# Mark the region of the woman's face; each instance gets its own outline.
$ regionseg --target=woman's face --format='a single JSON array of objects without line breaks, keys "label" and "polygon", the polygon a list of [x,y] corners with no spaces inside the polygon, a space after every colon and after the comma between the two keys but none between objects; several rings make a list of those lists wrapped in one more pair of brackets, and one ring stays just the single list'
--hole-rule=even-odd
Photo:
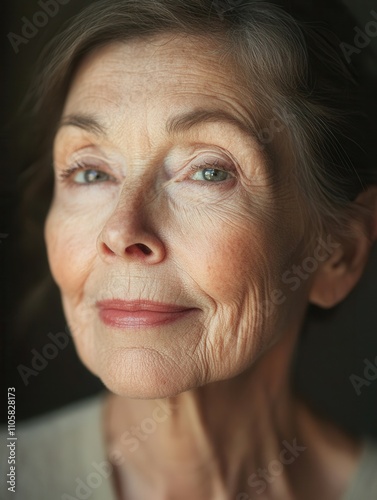
[{"label": "woman's face", "polygon": [[50,264],[53,275],[61,291],[65,313],[79,354],[85,365],[100,378],[112,392],[133,397],[166,397],[214,381],[229,378],[247,369],[260,353],[291,328],[293,319],[306,307],[308,282],[301,283],[299,297],[283,287],[282,275],[295,261],[302,228],[288,173],[284,175],[284,162],[273,165],[247,126],[249,113],[238,75],[229,67],[224,66],[202,45],[189,39],[164,37],[145,42],[115,43],[97,50],[83,61],[71,85],[54,145],[55,192],[45,229]]}]

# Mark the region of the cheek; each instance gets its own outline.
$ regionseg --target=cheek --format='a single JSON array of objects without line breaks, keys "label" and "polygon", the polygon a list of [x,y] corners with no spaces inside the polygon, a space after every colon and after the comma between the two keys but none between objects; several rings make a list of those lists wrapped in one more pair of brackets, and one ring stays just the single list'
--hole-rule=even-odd
[{"label": "cheek", "polygon": [[97,228],[93,224],[93,218],[80,216],[80,217],[71,216],[61,209],[57,205],[53,205],[50,210],[45,225],[45,238],[49,263],[52,274],[63,294],[76,294],[80,293],[84,282],[89,274],[96,255]]},{"label": "cheek", "polygon": [[60,289],[63,307],[67,323],[74,341],[76,349],[82,362],[92,373],[97,374],[96,348],[93,336],[87,333],[92,332],[93,326],[92,311],[87,308],[82,298],[84,294],[85,285],[93,269],[96,256],[96,231],[89,217],[85,220],[82,216],[78,217],[71,216],[57,205],[52,205],[45,224],[45,237],[50,268],[55,281]]},{"label": "cheek", "polygon": [[217,303],[224,306],[241,299],[247,285],[251,277],[254,282],[258,280],[258,274],[257,269],[260,265],[260,252],[258,246],[250,240],[246,243],[244,235],[231,231],[219,233],[215,232],[208,232],[205,238],[193,237],[191,243],[187,241],[185,248],[185,260],[190,273],[195,282],[199,283],[201,289]]},{"label": "cheek", "polygon": [[236,369],[242,369],[278,335],[287,328],[289,320],[288,310],[292,306],[287,302],[283,305],[276,305],[271,300],[273,290],[281,288],[281,277],[293,258],[295,247],[291,242],[296,241],[294,233],[289,228],[287,224],[275,224],[270,217],[270,222],[251,216],[238,205],[237,208],[213,212],[207,217],[190,215],[191,224],[185,223],[187,230],[182,240],[177,241],[177,247],[174,253],[180,262],[185,262],[184,269],[213,305],[205,322],[204,334],[200,345],[205,358],[211,360],[211,366],[230,374]]},{"label": "cheek", "polygon": [[238,207],[229,209],[224,206],[224,210],[210,213],[205,216],[192,213],[189,219],[181,223],[187,229],[181,239],[177,241],[173,252],[178,261],[185,262],[185,269],[204,292],[221,305],[243,301],[248,293],[263,296],[265,292],[276,280],[279,274],[279,270],[284,267],[285,258],[282,249],[287,238],[286,231],[277,231],[276,226],[252,218]]}]

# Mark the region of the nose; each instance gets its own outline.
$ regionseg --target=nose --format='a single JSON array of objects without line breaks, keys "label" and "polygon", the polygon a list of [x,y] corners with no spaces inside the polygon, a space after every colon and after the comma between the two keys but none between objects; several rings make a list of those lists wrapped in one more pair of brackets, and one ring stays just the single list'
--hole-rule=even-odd
[{"label": "nose", "polygon": [[[164,260],[166,253],[165,246],[156,231],[155,227],[152,228],[149,211],[153,210],[152,206],[145,207],[141,197],[132,201],[129,196],[127,202],[120,202],[105,223],[97,239],[97,249],[98,253],[103,260],[107,262],[112,262],[118,258],[125,260],[134,261],[147,264],[156,264]],[[158,220],[155,216],[158,212],[154,206],[154,221]]]}]

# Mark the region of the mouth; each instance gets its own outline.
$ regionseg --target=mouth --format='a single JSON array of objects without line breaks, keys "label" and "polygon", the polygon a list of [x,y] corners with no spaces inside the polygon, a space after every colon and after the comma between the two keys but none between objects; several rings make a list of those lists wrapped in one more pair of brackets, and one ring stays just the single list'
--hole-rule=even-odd
[{"label": "mouth", "polygon": [[190,308],[173,304],[169,304],[144,300],[127,301],[119,300],[104,300],[96,303],[100,319],[106,326],[123,329],[149,327],[164,325],[180,320],[197,310],[196,308]]}]

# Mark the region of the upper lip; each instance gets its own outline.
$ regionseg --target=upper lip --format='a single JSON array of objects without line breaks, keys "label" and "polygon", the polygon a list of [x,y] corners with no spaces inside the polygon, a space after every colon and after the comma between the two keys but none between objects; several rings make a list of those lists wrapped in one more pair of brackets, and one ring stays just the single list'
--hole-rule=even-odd
[{"label": "upper lip", "polygon": [[143,311],[166,312],[177,312],[189,309],[192,309],[181,305],[171,304],[140,299],[138,300],[127,301],[119,299],[112,299],[108,300],[96,301],[96,306],[101,309],[113,309],[123,311]]}]

